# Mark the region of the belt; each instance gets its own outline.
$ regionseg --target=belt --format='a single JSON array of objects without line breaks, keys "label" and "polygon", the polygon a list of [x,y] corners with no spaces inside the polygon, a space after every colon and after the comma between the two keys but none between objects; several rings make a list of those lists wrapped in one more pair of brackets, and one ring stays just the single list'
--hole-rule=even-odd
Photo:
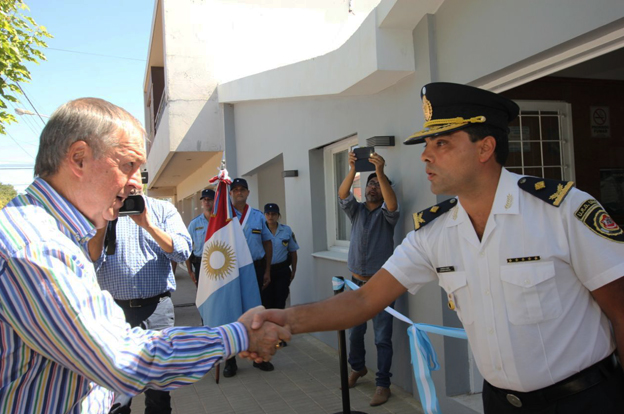
[{"label": "belt", "polygon": [[127,308],[139,308],[145,306],[156,304],[160,302],[162,298],[171,296],[171,292],[167,291],[156,296],[148,298],[142,298],[126,300],[114,300],[119,306]]},{"label": "belt", "polygon": [[566,397],[583,391],[602,382],[616,372],[620,367],[613,353],[610,356],[578,373],[553,385],[537,390],[525,393],[497,388],[489,384],[492,389],[498,394],[503,397],[512,405],[516,407],[545,405]]},{"label": "belt", "polygon": [[274,270],[278,270],[284,268],[286,268],[290,266],[290,264],[288,260],[285,260],[285,261],[271,265],[271,269]]}]

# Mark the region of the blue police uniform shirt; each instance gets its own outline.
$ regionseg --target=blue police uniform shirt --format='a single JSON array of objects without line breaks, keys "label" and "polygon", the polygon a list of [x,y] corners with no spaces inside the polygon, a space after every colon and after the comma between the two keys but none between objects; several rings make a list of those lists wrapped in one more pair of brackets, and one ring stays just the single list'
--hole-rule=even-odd
[{"label": "blue police uniform shirt", "polygon": [[197,257],[201,257],[203,252],[203,248],[207,231],[208,225],[208,219],[206,219],[203,213],[202,213],[191,221],[188,227],[188,231],[191,237],[193,244],[193,248],[192,253]]},{"label": "blue police uniform shirt", "polygon": [[272,241],[273,251],[272,264],[283,263],[287,258],[288,252],[293,252],[299,249],[299,245],[297,243],[291,228],[287,225],[279,224],[275,234],[276,235],[272,235]]},{"label": "blue police uniform shirt", "polygon": [[[241,223],[243,230],[253,261],[261,260],[265,255],[264,248],[262,242],[272,240],[272,234],[266,225],[264,214],[260,211],[254,208],[248,207],[247,216],[244,223]],[[234,209],[240,222],[242,213],[235,209]]]}]

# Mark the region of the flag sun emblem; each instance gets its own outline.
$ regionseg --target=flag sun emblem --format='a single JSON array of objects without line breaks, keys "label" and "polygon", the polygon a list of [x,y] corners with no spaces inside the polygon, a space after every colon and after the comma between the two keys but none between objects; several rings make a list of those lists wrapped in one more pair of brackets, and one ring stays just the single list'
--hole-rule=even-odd
[{"label": "flag sun emblem", "polygon": [[235,253],[231,246],[222,241],[213,241],[204,252],[202,260],[202,264],[208,277],[216,280],[226,278],[235,267]]}]

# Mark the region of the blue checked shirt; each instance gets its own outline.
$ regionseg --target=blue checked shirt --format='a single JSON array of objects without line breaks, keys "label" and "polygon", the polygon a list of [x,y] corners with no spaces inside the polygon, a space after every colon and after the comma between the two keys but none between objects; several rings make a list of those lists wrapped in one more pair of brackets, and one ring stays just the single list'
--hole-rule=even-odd
[{"label": "blue checked shirt", "polygon": [[133,329],[126,323],[124,314],[108,293],[101,290],[97,283],[93,265],[89,258],[87,243],[95,233],[93,225],[72,205],[43,180],[37,179],[27,189],[25,195],[19,195],[0,211],[0,413],[7,414],[108,414],[115,393],[132,397],[148,388],[170,390],[199,380],[217,363],[248,348],[248,339],[244,325],[236,323],[214,328],[204,327],[176,327],[158,331]]},{"label": "blue checked shirt", "polygon": [[191,221],[188,227],[188,231],[191,237],[193,245],[193,249],[192,252],[196,257],[201,258],[203,253],[203,248],[207,232],[208,225],[208,221],[202,213]]},{"label": "blue checked shirt", "polygon": [[366,208],[365,203],[359,203],[351,192],[345,200],[339,199],[339,205],[350,219],[352,224],[347,266],[350,272],[363,276],[371,276],[375,274],[392,254],[394,249],[393,235],[396,224],[400,215],[399,208],[392,212],[387,210],[385,203],[371,212]]},{"label": "blue checked shirt", "polygon": [[279,223],[276,232],[272,237],[273,255],[272,264],[283,263],[287,258],[288,253],[299,249],[295,236],[290,227]]},{"label": "blue checked shirt", "polygon": [[104,253],[96,263],[97,279],[102,289],[109,291],[114,299],[123,300],[148,298],[177,289],[175,280],[170,261],[183,262],[190,256],[191,246],[191,239],[180,215],[174,205],[169,202],[144,196],[151,222],[170,236],[173,241],[173,253],[165,253],[148,232],[139,226],[128,216],[120,217],[116,226],[117,242],[115,255],[108,255]]},{"label": "blue checked shirt", "polygon": [[[266,225],[264,214],[260,211],[254,208],[249,207],[247,213],[249,216],[243,228],[243,232],[245,236],[253,260],[256,261],[262,259],[265,255],[265,251],[262,242],[272,240],[273,236],[272,234]],[[235,209],[234,209],[240,221],[242,213]]]}]

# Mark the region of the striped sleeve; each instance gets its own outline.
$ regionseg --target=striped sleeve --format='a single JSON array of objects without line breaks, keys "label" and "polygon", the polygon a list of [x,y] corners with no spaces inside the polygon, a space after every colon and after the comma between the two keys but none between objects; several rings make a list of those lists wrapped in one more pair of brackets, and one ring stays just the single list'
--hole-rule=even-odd
[{"label": "striped sleeve", "polygon": [[109,294],[100,290],[93,272],[93,267],[75,245],[52,245],[48,243],[30,243],[21,253],[8,257],[7,264],[11,269],[0,278],[0,294],[4,305],[2,315],[29,348],[64,367],[116,392],[131,395],[142,392],[146,387],[167,390],[196,381],[205,375],[216,363],[247,348],[248,340],[245,327],[237,323],[216,328],[200,327],[175,327],[160,331],[133,329],[126,323],[122,310],[116,305]]}]

